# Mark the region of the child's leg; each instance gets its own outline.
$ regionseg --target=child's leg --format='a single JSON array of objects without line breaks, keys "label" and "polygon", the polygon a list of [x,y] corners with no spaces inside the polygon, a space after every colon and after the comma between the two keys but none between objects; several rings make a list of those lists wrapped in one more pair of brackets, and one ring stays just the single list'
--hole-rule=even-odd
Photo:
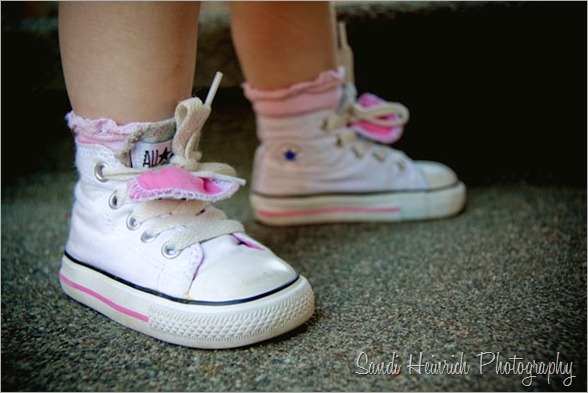
[{"label": "child's leg", "polygon": [[333,26],[332,8],[328,2],[231,2],[232,33],[236,48],[246,80],[256,88],[270,90],[287,87],[295,83],[313,79],[322,71],[336,68],[335,33]]},{"label": "child's leg", "polygon": [[225,348],[247,345],[279,335],[304,323],[313,313],[314,299],[311,287],[295,270],[265,247],[246,235],[240,223],[229,219],[211,204],[216,201],[229,198],[242,183],[228,165],[201,163],[198,148],[200,131],[210,112],[210,101],[190,98],[195,58],[198,6],[190,3],[84,3],[61,3],[60,26],[61,44],[68,91],[74,111],[67,115],[68,124],[76,135],[76,164],[80,177],[76,185],[70,230],[59,275],[63,290],[74,299],[95,309],[123,325],[159,339],[181,345],[204,348]]},{"label": "child's leg", "polygon": [[401,152],[386,146],[399,138],[408,119],[408,110],[400,104],[390,103],[368,94],[357,98],[354,85],[345,83],[344,67],[336,68],[336,44],[333,19],[327,2],[304,4],[286,2],[278,4],[259,2],[233,4],[233,33],[237,51],[246,77],[245,94],[252,102],[257,116],[257,132],[262,145],[256,150],[251,199],[256,218],[268,224],[282,225],[350,221],[390,221],[443,217],[455,214],[461,210],[465,201],[465,188],[450,169],[438,163],[414,162]]},{"label": "child's leg", "polygon": [[69,97],[74,111],[79,115],[90,118],[108,117],[120,123],[139,121],[155,121],[169,118],[173,115],[177,102],[190,97],[193,84],[200,2],[60,2],[59,7],[59,32],[63,68]]}]

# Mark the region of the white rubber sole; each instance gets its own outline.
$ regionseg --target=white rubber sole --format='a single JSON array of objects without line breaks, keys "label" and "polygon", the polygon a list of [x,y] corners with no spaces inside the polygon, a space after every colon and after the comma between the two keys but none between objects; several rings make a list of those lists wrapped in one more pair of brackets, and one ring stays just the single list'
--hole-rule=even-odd
[{"label": "white rubber sole", "polygon": [[436,190],[381,193],[367,194],[347,194],[286,197],[274,197],[252,193],[250,199],[255,219],[265,224],[276,226],[316,224],[342,222],[370,222],[379,221],[386,222],[431,219],[447,217],[457,214],[463,209],[466,199],[466,186],[460,182],[452,186]]},{"label": "white rubber sole", "polygon": [[314,309],[314,296],[308,280],[301,276],[291,284],[274,293],[252,300],[231,304],[210,303],[206,304],[175,299],[133,287],[93,269],[75,262],[66,255],[62,259],[59,277],[64,292],[75,300],[96,310],[122,325],[163,341],[189,347],[209,349],[233,348],[252,344],[278,336],[303,324],[312,316]]}]

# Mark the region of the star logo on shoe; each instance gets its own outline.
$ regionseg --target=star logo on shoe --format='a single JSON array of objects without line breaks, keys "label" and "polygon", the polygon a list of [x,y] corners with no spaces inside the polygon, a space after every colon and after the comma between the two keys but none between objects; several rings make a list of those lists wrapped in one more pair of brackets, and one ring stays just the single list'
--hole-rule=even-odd
[{"label": "star logo on shoe", "polygon": [[280,146],[279,151],[279,156],[281,161],[289,164],[298,163],[300,156],[300,148],[295,145],[288,144]]},{"label": "star logo on shoe", "polygon": [[174,154],[172,150],[172,139],[160,142],[152,142],[138,141],[130,152],[131,167],[137,167],[150,168],[165,164],[169,161]]},{"label": "star logo on shoe", "polygon": [[296,152],[291,150],[287,150],[284,154],[284,159],[285,157],[286,161],[295,161],[297,157],[297,156]]},{"label": "star logo on shoe", "polygon": [[164,151],[160,154],[159,155],[159,161],[158,165],[162,164],[163,163],[167,163],[173,154],[173,152],[171,151],[166,147]]}]

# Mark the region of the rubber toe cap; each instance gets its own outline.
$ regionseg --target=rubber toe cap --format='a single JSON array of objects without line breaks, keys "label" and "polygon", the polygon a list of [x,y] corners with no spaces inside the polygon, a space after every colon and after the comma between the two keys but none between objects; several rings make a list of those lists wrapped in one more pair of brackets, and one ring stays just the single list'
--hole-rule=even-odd
[{"label": "rubber toe cap", "polygon": [[190,290],[189,297],[194,300],[216,302],[236,302],[249,300],[270,293],[295,281],[298,276],[297,272],[285,262],[269,251],[250,249],[243,249],[243,251],[234,253],[214,262],[209,264],[205,261],[198,271]]},{"label": "rubber toe cap", "polygon": [[440,163],[428,161],[419,161],[414,162],[424,175],[429,188],[430,189],[438,189],[454,185],[459,182],[458,178],[454,171],[448,167]]}]

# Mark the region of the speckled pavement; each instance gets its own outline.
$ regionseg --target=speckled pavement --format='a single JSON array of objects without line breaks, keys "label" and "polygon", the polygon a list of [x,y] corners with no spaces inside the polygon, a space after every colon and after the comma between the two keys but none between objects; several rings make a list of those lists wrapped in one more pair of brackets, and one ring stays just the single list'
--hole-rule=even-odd
[{"label": "speckled pavement", "polygon": [[[56,173],[36,173],[2,190],[2,390],[56,391],[153,390],[194,391],[229,390],[259,391],[470,390],[563,390],[566,376],[537,376],[529,389],[523,385],[525,375],[500,375],[493,363],[479,369],[480,360],[487,364],[499,351],[504,361],[516,355],[526,361],[560,361],[572,364],[572,389],[586,390],[586,189],[568,186],[531,185],[521,182],[470,187],[467,208],[461,215],[447,220],[393,224],[350,224],[271,228],[254,222],[248,203],[247,187],[220,206],[231,216],[242,220],[248,232],[288,261],[311,281],[317,296],[316,314],[306,325],[291,334],[265,343],[236,350],[210,351],[189,349],[163,343],[122,327],[66,297],[59,288],[57,273],[67,231],[75,174],[73,170]],[[205,159],[226,161],[248,175],[256,138],[252,138],[253,118],[245,108],[219,108],[205,129],[203,148]],[[425,375],[425,363],[445,362],[464,361],[461,375]],[[236,114],[245,120],[234,133],[231,146],[223,132]],[[369,368],[369,363],[394,362],[400,369],[399,375],[375,375],[363,373],[398,371],[391,366],[387,369]],[[423,368],[416,366],[421,352]]]}]

